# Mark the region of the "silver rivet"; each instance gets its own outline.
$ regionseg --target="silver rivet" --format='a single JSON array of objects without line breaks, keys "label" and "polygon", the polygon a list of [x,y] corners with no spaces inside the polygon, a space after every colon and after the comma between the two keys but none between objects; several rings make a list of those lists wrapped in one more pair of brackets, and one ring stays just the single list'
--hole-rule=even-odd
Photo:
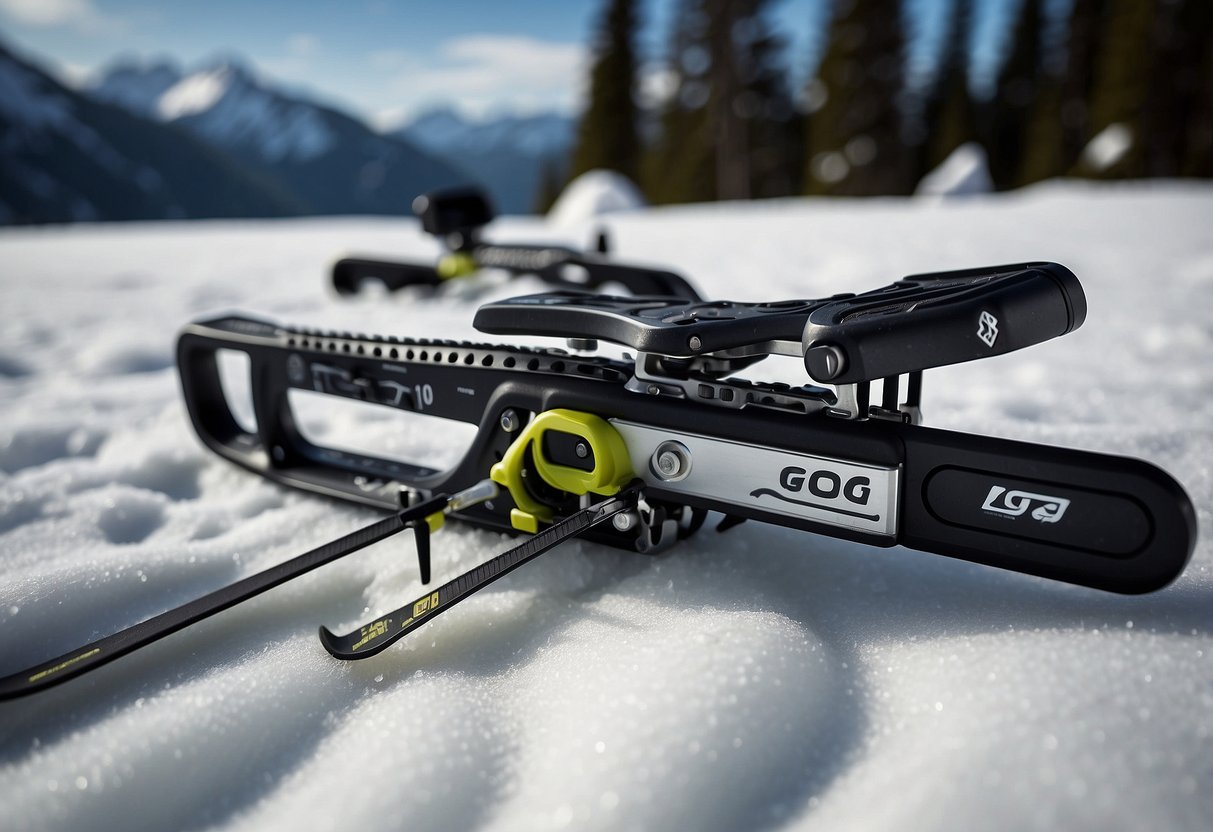
[{"label": "silver rivet", "polygon": [[619,531],[626,531],[632,528],[635,524],[637,518],[634,512],[623,512],[618,514],[613,518],[612,523],[615,529]]},{"label": "silver rivet", "polygon": [[702,341],[700,337],[694,335],[689,338],[688,345],[692,351],[699,351],[702,347]]},{"label": "silver rivet", "polygon": [[517,430],[520,425],[520,421],[516,412],[512,409],[507,409],[501,414],[500,421],[501,428],[507,433],[511,433]]},{"label": "silver rivet", "polygon": [[655,384],[650,384],[647,388],[647,393],[651,395],[657,395],[661,392],[659,386]]},{"label": "silver rivet", "polygon": [[680,442],[670,440],[659,445],[651,457],[650,464],[654,474],[660,479],[666,481],[675,481],[683,479],[688,475],[691,469],[691,457],[689,449]]},{"label": "silver rivet", "polygon": [[578,442],[575,447],[575,453],[578,458],[585,459],[589,454],[589,447],[583,442]]}]

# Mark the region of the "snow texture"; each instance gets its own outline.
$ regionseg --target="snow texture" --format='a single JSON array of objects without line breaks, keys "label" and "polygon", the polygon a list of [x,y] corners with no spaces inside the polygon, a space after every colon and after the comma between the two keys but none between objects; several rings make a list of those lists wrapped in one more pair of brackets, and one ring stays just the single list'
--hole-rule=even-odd
[{"label": "snow texture", "polygon": [[924,176],[917,187],[915,193],[921,196],[965,196],[990,193],[993,189],[992,181],[989,173],[987,156],[983,147],[975,142],[971,142],[958,147],[937,167]]},{"label": "snow texture", "polygon": [[[1213,556],[1207,535],[1213,503],[1213,250],[1208,233],[1213,191],[1206,185],[1054,185],[967,200],[790,201],[638,211],[608,217],[619,256],[674,266],[695,278],[708,297],[769,300],[869,289],[908,273],[1041,258],[1063,261],[1083,278],[1091,307],[1085,327],[1058,342],[926,374],[928,424],[1146,458],[1173,473],[1191,493],[1206,532],[1185,575],[1159,594],[1121,597],[901,549],[883,550],[750,522],[721,535],[708,530],[656,559],[574,541],[506,578],[376,658],[348,665],[331,660],[314,637],[318,623],[343,630],[420,593],[409,543],[388,540],[43,695],[0,705],[0,801],[5,829],[426,830],[1213,829]],[[191,318],[237,308],[306,325],[431,337],[468,337],[476,303],[542,288],[537,282],[485,283],[480,294],[335,299],[325,289],[324,268],[337,251],[393,251],[425,259],[435,252],[412,220],[365,219],[56,228],[0,232],[0,674],[16,671],[275,563],[376,518],[372,511],[279,488],[213,457],[196,442],[181,404],[173,362],[175,330]],[[505,536],[453,524],[435,538],[435,579],[442,581],[503,549]],[[538,220],[507,220],[493,227],[500,240],[555,236]],[[803,382],[794,359],[748,375]]]},{"label": "snow texture", "polygon": [[1105,128],[1090,140],[1081,153],[1081,159],[1087,166],[1096,171],[1104,171],[1118,163],[1133,148],[1134,140],[1132,128],[1124,123],[1114,123]]},{"label": "snow texture", "polygon": [[635,210],[646,205],[644,197],[632,182],[617,172],[606,170],[593,170],[580,175],[565,188],[552,207],[548,216],[551,223],[560,228],[578,228],[606,213]]}]

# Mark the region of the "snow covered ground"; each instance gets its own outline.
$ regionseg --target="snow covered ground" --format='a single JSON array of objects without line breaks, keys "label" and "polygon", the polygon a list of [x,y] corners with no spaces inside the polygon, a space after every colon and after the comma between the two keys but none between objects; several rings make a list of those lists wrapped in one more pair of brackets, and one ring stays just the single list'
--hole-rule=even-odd
[{"label": "snow covered ground", "polygon": [[[315,626],[348,627],[418,594],[414,562],[401,542],[383,543],[36,698],[0,704],[0,825],[7,829],[634,829],[1208,829],[1213,826],[1213,476],[1213,189],[1206,185],[1044,185],[1018,194],[946,201],[791,201],[616,213],[606,219],[619,255],[679,268],[712,296],[760,301],[872,288],[907,273],[1031,259],[1065,262],[1084,280],[1091,311],[1076,334],[1006,357],[927,373],[925,416],[933,425],[1144,457],[1166,468],[1190,490],[1205,534],[1186,573],[1167,590],[1145,597],[1114,596],[901,549],[881,550],[751,523],[719,536],[707,531],[656,561],[577,541],[521,570],[373,660],[341,665],[317,644]],[[176,329],[194,317],[236,308],[303,324],[416,336],[467,337],[477,302],[537,288],[532,282],[427,300],[367,297],[340,302],[325,291],[325,265],[342,250],[427,257],[435,250],[410,221],[340,219],[0,231],[0,668],[3,675],[135,622],[372,520],[372,512],[280,489],[215,458],[197,444],[181,406],[172,355]],[[503,536],[452,526],[434,540],[440,581],[502,549]],[[550,234],[537,220],[503,222],[503,239]],[[773,372],[800,382],[793,360]]]}]

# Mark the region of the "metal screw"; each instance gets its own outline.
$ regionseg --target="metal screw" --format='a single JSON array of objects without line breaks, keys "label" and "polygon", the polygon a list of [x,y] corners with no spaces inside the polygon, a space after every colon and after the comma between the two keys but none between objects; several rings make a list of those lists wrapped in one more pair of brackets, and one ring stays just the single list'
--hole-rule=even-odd
[{"label": "metal screw", "polygon": [[589,447],[583,442],[578,442],[575,447],[575,453],[578,458],[585,459],[589,454]]},{"label": "metal screw", "polygon": [[520,420],[517,413],[512,409],[507,409],[501,414],[500,421],[500,425],[503,430],[508,433],[513,433],[520,427]]},{"label": "metal screw", "polygon": [[646,389],[648,394],[653,395],[657,395],[661,392],[659,386],[655,384],[650,384]]},{"label": "metal screw", "polygon": [[688,346],[693,351],[698,351],[703,347],[701,337],[692,335],[689,339]]},{"label": "metal screw", "polygon": [[660,479],[667,481],[675,481],[683,479],[689,474],[691,467],[691,457],[689,449],[681,443],[671,440],[660,444],[652,455],[650,462],[654,474]]}]

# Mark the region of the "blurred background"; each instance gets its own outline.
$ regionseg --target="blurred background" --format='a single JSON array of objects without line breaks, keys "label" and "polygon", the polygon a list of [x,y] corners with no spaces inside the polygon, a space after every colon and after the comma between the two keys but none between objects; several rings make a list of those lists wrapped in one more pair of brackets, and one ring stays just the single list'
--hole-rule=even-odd
[{"label": "blurred background", "polygon": [[408,213],[413,195],[445,184],[480,183],[503,213],[544,213],[571,178],[593,169],[613,169],[630,179],[655,204],[800,196],[869,196],[1004,191],[1055,177],[1100,178],[1213,177],[1213,1],[1197,0],[592,0],[492,2],[148,2],[144,0],[0,0],[0,224],[176,218]]}]

